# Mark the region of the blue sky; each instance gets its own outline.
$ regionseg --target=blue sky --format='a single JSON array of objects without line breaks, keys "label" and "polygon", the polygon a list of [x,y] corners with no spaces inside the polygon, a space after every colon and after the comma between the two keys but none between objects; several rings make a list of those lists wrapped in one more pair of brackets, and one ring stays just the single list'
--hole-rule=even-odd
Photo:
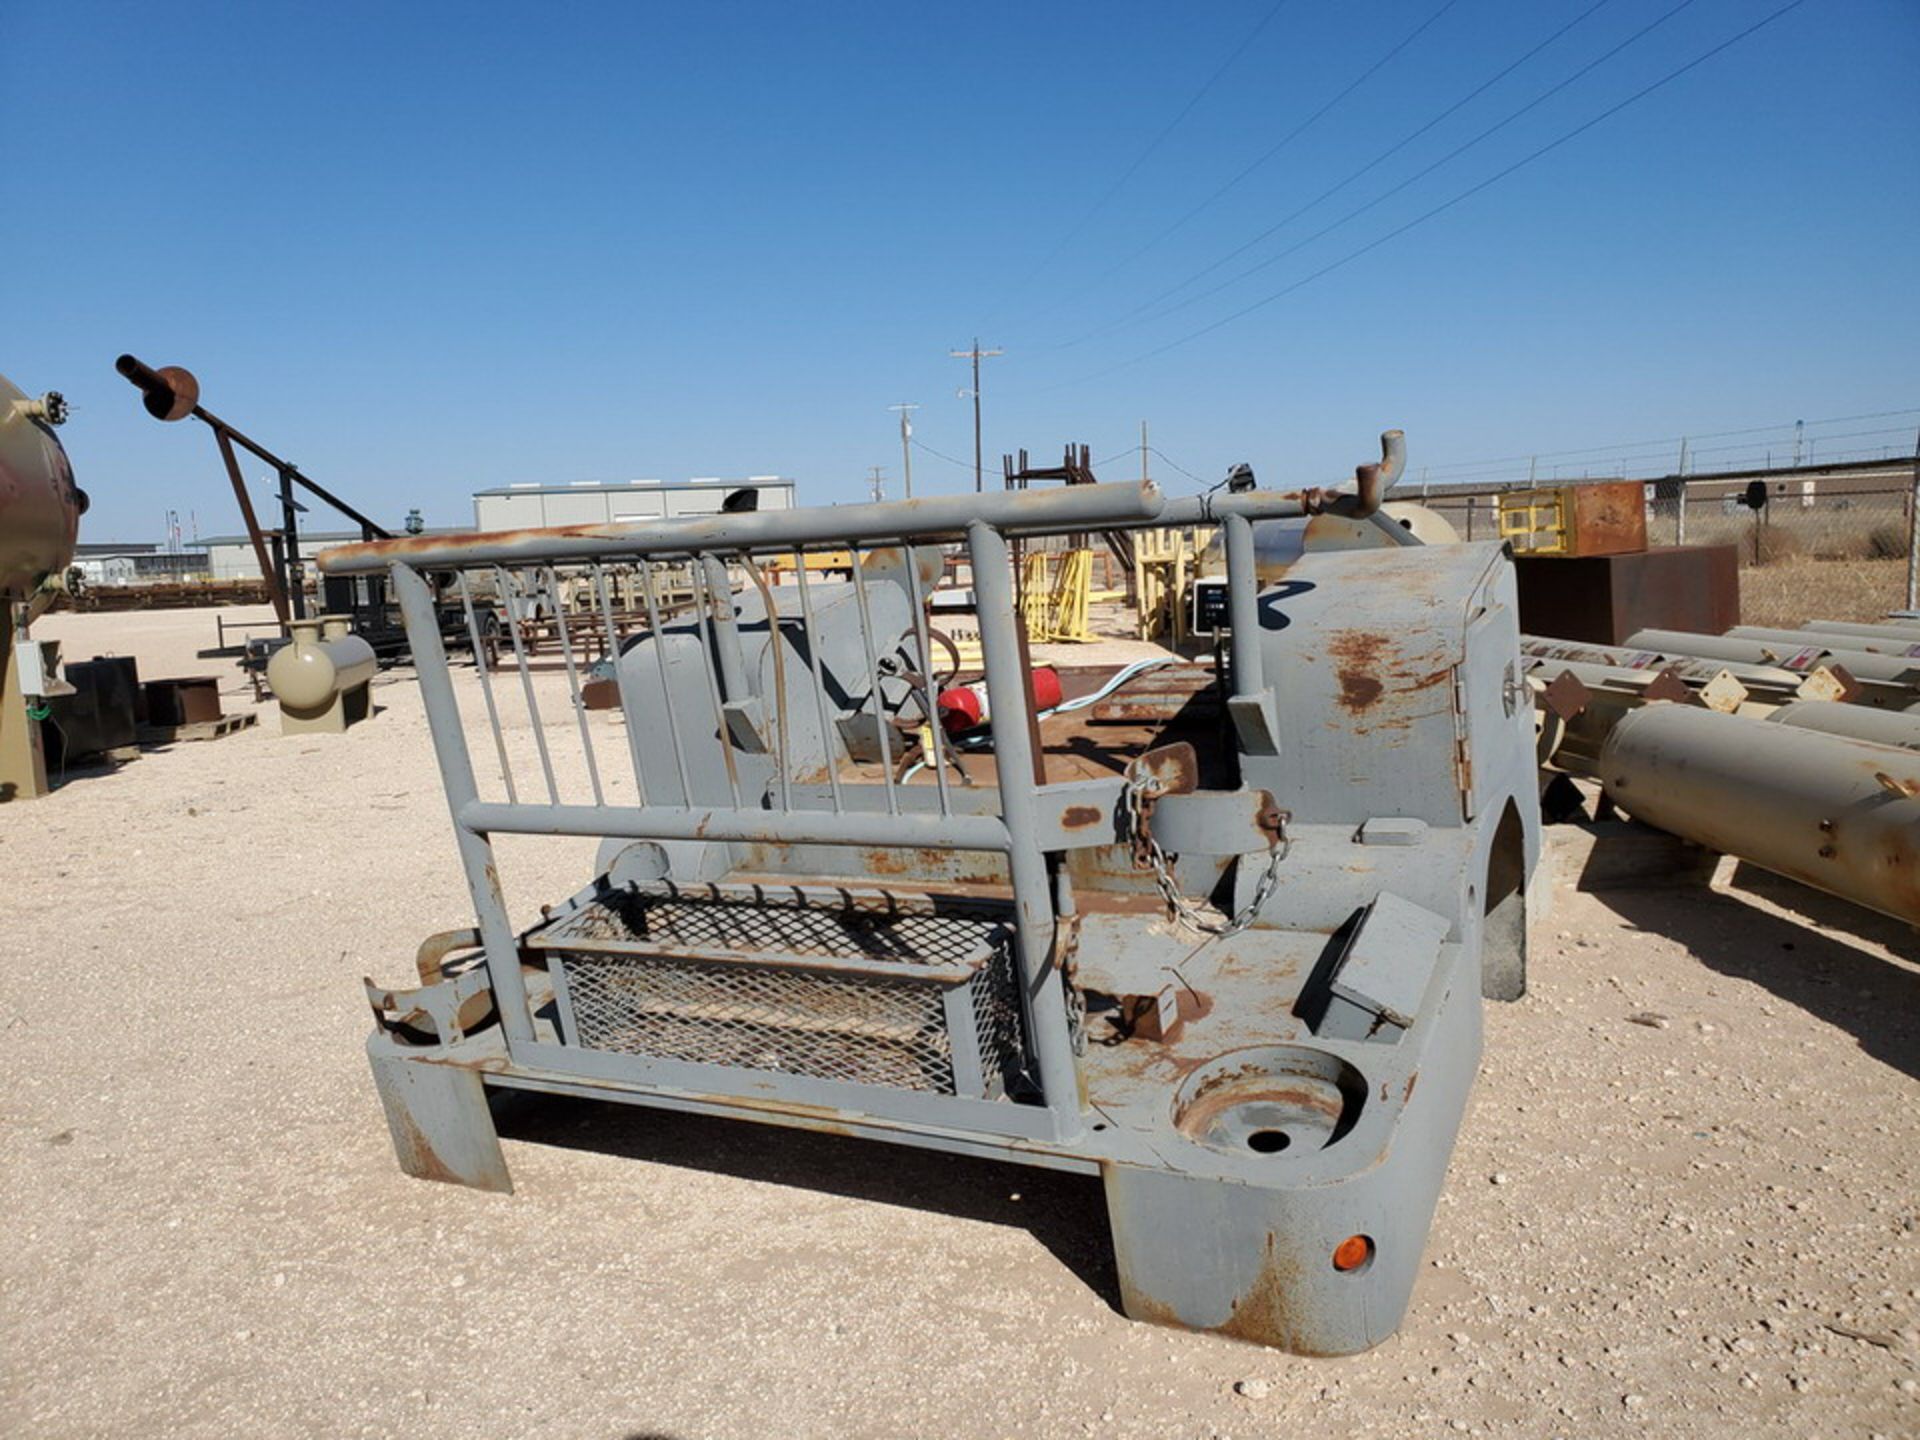
[{"label": "blue sky", "polygon": [[[1909,0],[1809,0],[1727,51],[1436,217],[1196,340],[1184,337],[1347,256],[1498,172],[1776,10],[1783,0],[1694,0],[1606,62],[1427,177],[1397,186],[1675,8],[1676,0],[1296,0],[1211,4],[104,5],[12,6],[0,46],[0,127],[17,171],[0,218],[0,368],[29,392],[58,387],[76,404],[64,437],[95,503],[88,538],[158,539],[165,509],[195,512],[203,535],[238,528],[205,428],[152,422],[110,366],[120,350],[197,370],[207,405],[379,517],[466,523],[472,489],[514,481],[790,474],[814,503],[864,498],[867,466],[901,477],[893,402],[917,401],[916,490],[970,487],[971,427],[963,364],[947,357],[975,334],[1007,353],[986,363],[987,463],[1022,445],[1050,463],[1070,438],[1127,475],[1143,417],[1170,489],[1250,459],[1266,483],[1323,483],[1347,473],[1386,424],[1407,428],[1412,472],[1467,473],[1477,459],[1920,407],[1920,9]],[[1432,129],[1175,300],[1297,245],[1248,279],[1157,320],[1147,303],[1315,199],[1581,15],[1565,34]],[[1353,92],[1170,235],[1169,228],[1363,75]],[[1307,244],[1315,231],[1389,190],[1377,206]],[[1829,432],[1908,426],[1900,415]]]}]

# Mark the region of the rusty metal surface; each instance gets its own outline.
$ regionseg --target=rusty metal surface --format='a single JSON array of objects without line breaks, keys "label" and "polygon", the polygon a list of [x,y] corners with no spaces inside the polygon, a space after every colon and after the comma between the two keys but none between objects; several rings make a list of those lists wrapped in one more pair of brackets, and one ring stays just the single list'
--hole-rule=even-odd
[{"label": "rusty metal surface", "polygon": [[1688,546],[1642,550],[1637,553],[1577,557],[1515,556],[1522,630],[1532,635],[1618,646],[1639,629],[1665,629],[1719,633],[1739,622],[1738,554],[1735,546]]}]

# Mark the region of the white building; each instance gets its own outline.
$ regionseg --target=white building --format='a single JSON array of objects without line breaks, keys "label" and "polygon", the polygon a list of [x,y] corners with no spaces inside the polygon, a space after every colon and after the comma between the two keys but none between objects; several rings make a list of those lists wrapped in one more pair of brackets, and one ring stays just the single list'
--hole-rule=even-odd
[{"label": "white building", "polygon": [[756,476],[741,480],[707,478],[676,482],[651,480],[610,483],[583,481],[560,484],[524,482],[474,493],[475,529],[482,531],[616,522],[719,513],[726,495],[742,488],[757,489],[760,510],[793,508],[794,481],[778,477]]}]

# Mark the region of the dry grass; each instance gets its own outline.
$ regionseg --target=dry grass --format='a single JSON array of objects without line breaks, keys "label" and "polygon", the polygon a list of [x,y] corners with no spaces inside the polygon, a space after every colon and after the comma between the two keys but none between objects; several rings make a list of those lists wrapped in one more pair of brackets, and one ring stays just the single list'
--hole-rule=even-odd
[{"label": "dry grass", "polygon": [[1740,572],[1741,614],[1744,623],[1767,626],[1796,626],[1812,619],[1873,620],[1905,604],[1906,564],[1904,559],[1822,559],[1795,557],[1757,566],[1745,565]]}]

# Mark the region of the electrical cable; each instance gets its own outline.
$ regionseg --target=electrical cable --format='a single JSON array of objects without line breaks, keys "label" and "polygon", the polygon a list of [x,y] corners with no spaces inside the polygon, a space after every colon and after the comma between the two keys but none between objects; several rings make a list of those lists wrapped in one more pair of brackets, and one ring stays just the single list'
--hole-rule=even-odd
[{"label": "electrical cable", "polygon": [[1564,133],[1457,194],[1288,285],[1172,341],[1100,371],[1028,392],[1041,393],[1089,382],[1184,346],[1275,302],[1340,269],[1466,201],[1658,91],[1807,2],[1790,0],[1772,12]]},{"label": "electrical cable", "polygon": [[1175,285],[1148,300],[1113,322],[1053,348],[1069,348],[1118,328],[1246,252],[1365,175],[1446,120],[1560,39],[1613,0],[1599,0],[1433,117],[1279,221]]},{"label": "electrical cable", "polygon": [[[1227,290],[1318,241],[1440,169],[1588,75],[1691,6],[1696,0],[1682,0],[1617,44],[1493,124],[1413,174],[1302,239],[1214,285],[1150,315],[1147,320],[1160,320]],[[1288,221],[1281,221],[1233,253],[1238,254],[1279,231]],[[1192,283],[1198,274],[1175,289]]]},{"label": "electrical cable", "polygon": [[1457,4],[1459,0],[1446,0],[1436,10],[1378,59],[1362,69],[1351,82],[1247,166],[1168,226],[1097,278],[1101,278],[1128,264],[1173,234],[1232,190],[1343,101],[1363,86]]},{"label": "electrical cable", "polygon": [[1276,0],[1257,24],[1174,116],[1155,136],[1091,206],[1080,212],[1080,218],[1046,255],[1017,285],[1015,289],[1023,289],[1054,262],[1205,97],[1264,31],[1289,0]]}]

